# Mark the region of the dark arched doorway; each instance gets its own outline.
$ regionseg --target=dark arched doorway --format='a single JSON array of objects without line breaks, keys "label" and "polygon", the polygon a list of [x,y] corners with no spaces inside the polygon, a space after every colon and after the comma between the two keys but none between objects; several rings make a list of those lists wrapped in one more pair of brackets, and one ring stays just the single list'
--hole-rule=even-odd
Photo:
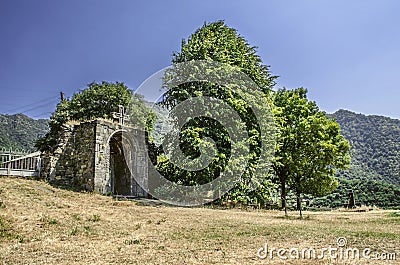
[{"label": "dark arched doorway", "polygon": [[131,173],[128,165],[134,166],[131,164],[134,163],[134,156],[135,152],[134,147],[131,142],[127,140],[122,131],[115,133],[111,138],[109,142],[110,150],[110,161],[109,168],[111,180],[111,188],[114,195],[134,196],[137,194],[133,194],[133,187],[137,185]]}]

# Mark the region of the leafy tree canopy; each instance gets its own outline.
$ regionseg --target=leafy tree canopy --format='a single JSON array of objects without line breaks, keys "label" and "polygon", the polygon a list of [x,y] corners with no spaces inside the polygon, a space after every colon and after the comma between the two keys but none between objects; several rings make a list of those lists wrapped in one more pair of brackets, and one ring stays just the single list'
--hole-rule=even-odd
[{"label": "leafy tree canopy", "polygon": [[321,196],[330,192],[336,188],[338,184],[334,176],[337,169],[342,169],[346,168],[350,162],[349,150],[350,146],[346,139],[341,135],[339,124],[327,116],[324,112],[320,111],[315,102],[308,101],[306,95],[308,90],[301,88],[293,90],[281,89],[274,94],[275,112],[276,121],[280,130],[280,133],[277,140],[277,148],[275,158],[274,169],[277,181],[280,185],[282,201],[282,206],[285,207],[286,203],[286,186],[294,190],[299,199],[298,204],[300,209],[300,193],[308,194],[316,196]]},{"label": "leafy tree canopy", "polygon": [[[226,26],[223,21],[218,21],[213,23],[205,24],[189,37],[187,41],[183,38],[180,52],[174,52],[172,62],[173,64],[196,60],[205,60],[223,63],[234,66],[249,77],[263,90],[265,94],[269,94],[275,83],[276,76],[272,76],[269,71],[269,67],[263,64],[261,59],[256,52],[256,47],[252,46],[241,36],[237,33],[236,29]],[[204,93],[221,98],[221,93],[223,88],[214,85],[206,87],[206,84],[185,84],[175,88],[169,88],[164,97],[163,104],[175,106],[178,103],[188,98],[188,96],[194,96],[196,91],[201,91]]]},{"label": "leafy tree canopy", "polygon": [[[186,40],[182,40],[181,52],[173,53],[172,64],[202,60],[223,63],[234,67],[249,77],[260,89],[259,102],[268,102],[271,91],[276,77],[270,74],[268,66],[262,64],[261,58],[256,53],[256,48],[249,45],[247,41],[238,34],[236,30],[225,25],[223,21],[205,24]],[[189,121],[182,129],[180,133],[181,147],[187,157],[193,159],[200,155],[199,150],[211,148],[207,138],[212,138],[217,149],[215,158],[208,168],[200,171],[188,171],[177,168],[168,160],[160,155],[158,167],[160,171],[174,181],[189,185],[195,185],[204,183],[216,178],[231,158],[229,136],[218,121],[204,117],[198,117]],[[248,142],[250,150],[248,158],[249,162],[246,171],[242,176],[243,181],[237,185],[237,190],[230,193],[235,199],[247,201],[252,200],[247,192],[250,188],[245,180],[254,174],[261,150],[260,122],[252,111],[248,102],[238,93],[233,92],[230,88],[217,83],[205,82],[187,82],[173,87],[168,87],[161,104],[171,108],[190,98],[206,96],[222,100],[230,106],[240,117],[245,124],[249,138]],[[264,192],[260,197],[268,195]],[[169,75],[164,78],[168,81]],[[229,77],[229,69],[226,73]],[[265,108],[269,110],[266,103]]]},{"label": "leafy tree canopy", "polygon": [[[50,151],[54,149],[58,141],[59,133],[63,125],[69,121],[83,121],[92,120],[97,118],[112,119],[112,112],[118,111],[119,104],[125,107],[130,106],[130,111],[135,110],[135,115],[130,116],[131,120],[130,122],[134,125],[142,126],[146,123],[146,119],[149,112],[144,103],[143,98],[139,95],[135,94],[122,82],[110,83],[104,81],[100,83],[90,83],[87,88],[73,95],[72,99],[65,99],[58,104],[56,110],[52,115],[49,122],[50,130],[45,136],[37,141],[36,147],[43,151]],[[152,127],[151,121],[147,126]]]}]

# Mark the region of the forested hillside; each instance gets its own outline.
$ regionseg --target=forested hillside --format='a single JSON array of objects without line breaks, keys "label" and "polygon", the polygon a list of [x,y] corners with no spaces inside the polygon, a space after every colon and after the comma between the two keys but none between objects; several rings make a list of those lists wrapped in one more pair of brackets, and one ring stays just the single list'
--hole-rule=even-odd
[{"label": "forested hillside", "polygon": [[384,208],[400,208],[400,120],[393,119],[382,116],[357,114],[346,110],[340,110],[331,115],[335,118],[341,126],[342,134],[349,140],[351,147],[351,168],[347,171],[339,172],[338,176],[340,184],[337,190],[324,197],[313,200],[312,206],[336,207],[340,207],[344,205],[348,202],[348,194],[351,190],[354,192],[356,203],[371,206],[373,205]]},{"label": "forested hillside", "polygon": [[326,196],[321,198],[315,198],[312,202],[312,207],[321,206],[323,207],[336,208],[345,206],[348,202],[348,195],[350,191],[353,191],[356,204],[360,205],[375,206],[382,208],[387,208],[400,209],[400,188],[394,185],[382,181],[366,180],[361,180],[357,179],[351,180],[340,178],[339,181],[340,183],[338,189]]},{"label": "forested hillside", "polygon": [[400,120],[393,119],[386,117],[373,115],[369,116],[358,114],[344,110],[340,110],[332,115],[341,126],[342,134],[349,140],[351,147],[351,152],[352,158],[350,171],[342,172],[339,176],[349,179],[383,181],[400,187]]},{"label": "forested hillside", "polygon": [[35,120],[23,114],[7,115],[0,114],[0,149],[6,148],[7,149],[11,148],[15,150],[16,149],[28,151],[34,151],[35,149],[34,145],[36,140],[47,132],[48,128],[48,120],[43,119]]}]

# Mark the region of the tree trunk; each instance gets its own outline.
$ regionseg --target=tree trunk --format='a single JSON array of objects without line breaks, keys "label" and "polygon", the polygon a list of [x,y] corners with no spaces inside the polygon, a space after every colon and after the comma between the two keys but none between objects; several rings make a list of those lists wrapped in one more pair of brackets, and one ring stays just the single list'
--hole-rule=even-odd
[{"label": "tree trunk", "polygon": [[300,216],[301,219],[302,217],[302,209],[301,196],[300,192],[297,192],[297,210],[299,210]]},{"label": "tree trunk", "polygon": [[283,181],[281,181],[281,202],[282,210],[283,208],[285,212],[285,216],[287,216],[287,212],[286,195],[286,191],[285,182]]}]

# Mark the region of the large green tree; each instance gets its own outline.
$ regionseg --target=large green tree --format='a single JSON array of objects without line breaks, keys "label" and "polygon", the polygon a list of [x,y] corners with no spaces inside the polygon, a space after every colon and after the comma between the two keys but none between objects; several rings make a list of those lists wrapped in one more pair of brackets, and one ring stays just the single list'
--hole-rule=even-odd
[{"label": "large green tree", "polygon": [[[228,64],[236,67],[250,78],[268,95],[275,84],[276,76],[270,75],[269,66],[263,64],[261,59],[257,54],[257,47],[251,45],[238,33],[236,29],[228,27],[223,21],[218,21],[213,23],[205,24],[189,37],[187,41],[183,38],[180,52],[175,52],[173,55],[172,63],[179,63],[196,60],[209,60]],[[165,95],[164,103],[168,103],[174,105],[186,99],[188,95],[192,95],[196,91],[206,91],[214,96],[219,96],[222,88],[218,87],[212,86],[213,90],[207,87],[203,87],[198,85],[185,84],[180,87],[168,90]]]},{"label": "large green tree", "polygon": [[[202,60],[223,63],[234,67],[246,75],[261,89],[260,102],[268,100],[276,77],[271,75],[268,66],[262,64],[261,58],[256,53],[256,47],[250,46],[246,40],[238,34],[236,30],[225,25],[223,21],[206,24],[189,37],[187,41],[183,40],[180,52],[174,53],[172,61],[173,64]],[[232,92],[228,87],[216,83],[204,82],[189,82],[173,87],[168,87],[160,104],[172,108],[189,98],[205,96],[223,100],[237,113],[245,124],[249,138],[248,143],[250,148],[247,167],[245,172],[242,176],[242,181],[228,194],[232,199],[247,202],[254,200],[260,200],[269,195],[268,192],[252,192],[246,181],[255,173],[261,150],[260,124],[255,115],[251,110],[249,104],[237,93]],[[217,147],[215,159],[206,169],[198,171],[189,171],[177,168],[161,154],[158,165],[159,170],[171,180],[187,185],[196,185],[208,182],[217,177],[220,172],[224,169],[230,158],[230,143],[227,133],[218,121],[204,117],[198,117],[189,121],[182,129],[180,135],[181,142],[180,147],[188,158],[194,159],[200,155],[200,150],[210,148],[211,143],[204,139],[212,138]],[[265,191],[267,183],[258,183],[257,189]]]},{"label": "large green tree", "polygon": [[302,88],[292,90],[281,89],[274,93],[275,112],[276,122],[280,130],[277,142],[277,146],[274,165],[273,165],[276,181],[280,184],[282,204],[286,213],[286,200],[287,188],[295,192],[297,199],[297,206],[301,213],[301,194],[307,194],[315,196],[323,196],[337,188],[338,183],[334,176],[337,169],[343,169],[347,168],[350,162],[349,150],[350,146],[348,142],[341,134],[339,124],[325,114],[325,112],[320,111],[315,102],[307,100],[307,90]]},{"label": "large green tree", "polygon": [[[153,117],[155,114],[147,115],[151,112],[145,105],[142,96],[133,93],[124,83],[118,82],[112,83],[104,81],[100,83],[92,82],[87,88],[74,94],[71,99],[64,99],[58,104],[56,109],[50,118],[49,126],[50,130],[45,136],[37,141],[36,146],[40,151],[52,151],[56,146],[59,139],[59,134],[64,124],[69,121],[83,121],[92,120],[97,118],[112,119],[112,112],[118,111],[118,106],[121,105],[130,110],[130,122],[134,125],[144,128],[148,117]],[[147,127],[152,128],[152,118]]]}]

